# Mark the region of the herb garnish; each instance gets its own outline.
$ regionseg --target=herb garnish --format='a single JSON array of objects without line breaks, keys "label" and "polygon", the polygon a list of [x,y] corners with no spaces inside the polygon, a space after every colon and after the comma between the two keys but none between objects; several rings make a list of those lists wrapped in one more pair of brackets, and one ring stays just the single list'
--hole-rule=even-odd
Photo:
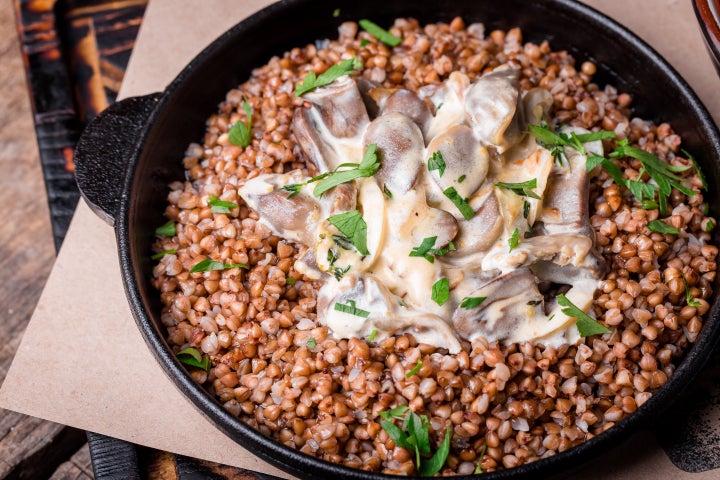
[{"label": "herb garnish", "polygon": [[422,241],[420,246],[413,248],[409,255],[411,257],[422,257],[431,263],[434,263],[434,256],[442,256],[451,251],[455,251],[456,249],[452,241],[446,247],[437,249],[433,247],[437,239],[437,235],[433,237],[427,237]]},{"label": "herb garnish", "polygon": [[350,267],[352,266],[348,265],[344,268],[338,267],[334,267],[331,269],[333,276],[337,279],[335,280],[340,281],[343,277],[350,269]]},{"label": "herb garnish", "polygon": [[653,154],[641,149],[629,146],[628,141],[624,139],[618,141],[618,147],[609,154],[609,158],[617,158],[630,157],[639,160],[642,166],[638,175],[639,180],[645,172],[654,180],[654,184],[647,183],[648,187],[641,188],[637,186],[638,181],[633,184],[629,180],[626,185],[640,202],[644,200],[654,200],[656,190],[658,194],[658,202],[660,213],[664,215],[667,211],[667,200],[674,188],[688,196],[693,196],[695,192],[681,184],[683,179],[675,174],[690,169],[692,165],[682,166],[673,166],[661,160]]},{"label": "herb garnish", "polygon": [[360,27],[374,37],[380,41],[390,46],[394,47],[398,45],[402,42],[402,39],[393,35],[373,22],[367,19],[363,19],[358,22]]},{"label": "herb garnish", "polygon": [[538,144],[550,151],[556,163],[562,165],[564,161],[568,161],[563,147],[569,147],[579,152],[584,155],[588,155],[583,145],[585,143],[601,140],[615,138],[615,133],[608,131],[592,132],[584,134],[577,134],[571,131],[569,135],[565,133],[556,133],[549,129],[547,123],[543,122],[539,125],[529,125],[529,130],[535,137]]},{"label": "herb garnish", "polygon": [[582,310],[573,304],[564,294],[557,295],[557,303],[565,308],[561,309],[561,312],[568,316],[576,318],[576,326],[581,337],[587,337],[592,335],[610,333],[612,331],[599,322],[588,315]]},{"label": "herb garnish", "polygon": [[477,307],[485,301],[487,297],[464,297],[460,305],[461,308],[466,309],[472,309]]},{"label": "herb garnish", "polygon": [[682,278],[684,283],[686,296],[686,302],[688,306],[695,307],[700,307],[702,304],[698,301],[694,300],[691,294],[690,288],[687,281],[685,276],[683,272],[682,274]]},{"label": "herb garnish", "polygon": [[340,8],[336,8],[333,12],[333,17],[337,18],[338,17],[339,17],[341,11]]},{"label": "herb garnish", "polygon": [[515,247],[516,249],[519,244],[519,235],[520,233],[518,227],[517,229],[516,227],[511,236],[508,240],[508,244],[511,252]]},{"label": "herb garnish", "polygon": [[316,340],[312,337],[311,337],[307,340],[306,344],[307,346],[310,350],[314,350],[316,346]]},{"label": "herb garnish", "polygon": [[378,332],[377,329],[373,329],[370,334],[368,338],[368,342],[372,342],[374,341],[376,337]]},{"label": "herb garnish", "polygon": [[442,155],[441,151],[435,151],[431,156],[428,161],[428,165],[427,167],[429,171],[438,170],[439,174],[439,177],[442,177],[444,173],[446,168],[446,164]]},{"label": "herb garnish", "polygon": [[650,210],[657,209],[658,207],[658,203],[652,200],[644,200],[641,204],[641,208],[644,210]]},{"label": "herb garnish", "polygon": [[366,150],[360,164],[352,163],[344,163],[338,166],[334,171],[324,173],[310,179],[306,183],[285,185],[280,189],[291,192],[287,198],[291,198],[299,193],[304,186],[311,183],[318,182],[313,191],[314,196],[320,196],[329,190],[343,183],[346,183],[358,178],[365,177],[369,177],[375,174],[381,166],[376,151],[376,144],[370,144]]},{"label": "herb garnish", "polygon": [[482,461],[485,455],[487,444],[484,444],[478,456],[478,462],[474,471],[474,474],[479,474],[483,473],[482,466]]},{"label": "herb garnish", "polygon": [[238,268],[249,269],[249,265],[240,263],[226,264],[222,262],[213,260],[210,258],[206,258],[195,265],[190,269],[190,273],[204,272],[218,270],[222,270],[234,268]]},{"label": "herb garnish", "polygon": [[176,230],[174,222],[172,220],[159,227],[155,230],[155,234],[161,236],[171,237],[176,235]]},{"label": "herb garnish", "polygon": [[351,250],[353,249],[353,245],[349,238],[343,235],[333,235],[333,239],[337,245],[346,250]]},{"label": "herb garnish", "polygon": [[345,237],[349,239],[357,250],[362,255],[367,255],[370,253],[367,249],[367,225],[362,216],[358,210],[351,211],[329,217],[328,221],[338,229]]},{"label": "herb garnish", "polygon": [[461,197],[454,187],[449,187],[442,192],[446,197],[452,201],[466,220],[470,220],[475,214],[475,212],[465,199]]},{"label": "herb garnish", "polygon": [[708,220],[705,226],[704,231],[709,233],[710,232],[715,228],[715,223],[713,220],[709,219]]},{"label": "herb garnish", "polygon": [[528,200],[526,198],[523,202],[523,217],[526,219],[528,219],[530,211],[531,206]]},{"label": "herb garnish", "polygon": [[241,146],[244,148],[250,144],[252,140],[252,109],[247,101],[243,101],[242,106],[246,114],[247,124],[240,121],[236,122],[231,128],[228,133],[228,140],[234,145]]},{"label": "herb garnish", "polygon": [[176,356],[180,362],[190,366],[200,368],[208,372],[212,365],[212,364],[209,358],[202,355],[196,348],[192,347],[188,347],[178,352]]},{"label": "herb garnish", "polygon": [[227,214],[231,212],[231,210],[238,207],[238,205],[232,202],[224,201],[220,200],[217,196],[211,195],[206,203],[211,207],[211,213],[220,213]]},{"label": "herb garnish", "polygon": [[286,285],[293,286],[296,284],[296,279],[293,277],[287,277],[286,280]]},{"label": "herb garnish", "polygon": [[450,425],[447,426],[444,439],[435,454],[429,459],[424,458],[431,454],[429,435],[429,421],[426,415],[419,415],[410,410],[402,424],[402,429],[392,422],[392,418],[402,419],[403,413],[408,412],[408,406],[400,406],[388,412],[378,412],[385,419],[380,423],[383,429],[396,445],[415,452],[415,460],[416,466],[421,476],[432,476],[441,470],[448,457],[452,430]]},{"label": "herb garnish", "polygon": [[532,198],[536,199],[540,199],[542,198],[530,189],[537,188],[537,178],[532,179],[524,182],[514,183],[498,182],[494,185],[497,187],[507,189],[518,195]]},{"label": "herb garnish", "polygon": [[465,176],[464,174],[460,176],[457,181],[458,183],[462,183],[466,178],[466,174]]},{"label": "herb garnish", "polygon": [[689,152],[684,149],[681,149],[681,152],[691,161],[698,176],[701,182],[702,188],[707,191],[708,186],[704,175],[701,170],[696,160]]},{"label": "herb garnish", "polygon": [[165,250],[152,255],[151,258],[153,260],[157,260],[165,256],[165,255],[176,254],[176,250],[174,249],[168,249],[170,250]]},{"label": "herb garnish", "polygon": [[392,199],[393,197],[392,193],[387,187],[384,183],[383,185],[383,192],[388,199]]},{"label": "herb garnish", "polygon": [[370,312],[356,307],[356,302],[353,300],[348,300],[347,304],[335,303],[334,308],[337,312],[338,311],[365,318],[369,317]]},{"label": "herb garnish", "polygon": [[676,228],[663,222],[657,219],[650,221],[647,225],[648,229],[654,232],[662,234],[672,234],[677,235],[681,232]]},{"label": "herb garnish", "polygon": [[417,363],[411,370],[406,373],[405,378],[409,378],[418,373],[421,368],[423,364],[422,359],[418,359]]},{"label": "herb garnish", "polygon": [[343,76],[351,74],[363,67],[360,58],[354,57],[349,59],[344,60],[339,63],[332,66],[323,73],[318,76],[311,70],[301,84],[297,84],[295,90],[296,97],[299,97],[318,88],[328,85]]},{"label": "herb garnish", "polygon": [[449,297],[449,282],[448,278],[442,278],[435,282],[432,287],[431,299],[440,306],[444,305],[448,301]]}]

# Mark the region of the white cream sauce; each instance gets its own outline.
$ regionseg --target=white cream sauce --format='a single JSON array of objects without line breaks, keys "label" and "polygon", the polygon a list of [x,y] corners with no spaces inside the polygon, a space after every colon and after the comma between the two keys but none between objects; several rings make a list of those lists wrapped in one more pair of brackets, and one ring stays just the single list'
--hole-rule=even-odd
[{"label": "white cream sauce", "polygon": [[[426,127],[425,146],[457,125],[470,126],[485,166],[476,170],[484,175],[474,190],[461,187],[462,179],[443,178],[443,189],[427,170],[427,160],[434,152],[427,148],[423,152],[424,163],[412,188],[405,193],[395,193],[388,199],[374,177],[355,180],[357,188],[356,206],[366,223],[368,255],[362,256],[355,248],[345,249],[333,237],[342,233],[325,219],[337,213],[330,191],[318,199],[312,195],[313,183],[305,186],[292,200],[309,211],[301,231],[287,229],[275,218],[267,218],[259,211],[260,220],[280,237],[305,244],[314,255],[317,269],[327,274],[318,295],[318,318],[339,338],[375,336],[376,341],[401,332],[411,332],[418,341],[447,349],[451,354],[460,352],[460,338],[471,341],[479,336],[506,342],[532,341],[555,345],[576,341],[579,337],[573,318],[566,316],[556,304],[544,306],[528,303],[528,292],[482,305],[482,314],[467,321],[460,303],[483,289],[493,279],[543,261],[573,268],[566,297],[583,311],[590,307],[598,282],[595,262],[589,261],[594,240],[566,226],[554,226],[553,235],[524,238],[538,219],[553,217],[543,214],[543,202],[495,186],[496,182],[516,183],[536,179],[535,193],[541,198],[557,168],[550,153],[526,138],[511,144],[505,133],[523,112],[523,100],[513,83],[506,71],[483,83],[483,78],[471,84],[467,76],[456,72],[427,98],[435,105],[436,114]],[[469,197],[469,205],[477,212],[492,194],[498,202],[502,228],[488,231],[488,239],[466,235],[447,256],[435,256],[433,262],[409,255],[426,237],[438,237],[434,248],[446,247],[460,229],[460,233],[471,226],[453,203],[442,193],[448,181]],[[320,169],[335,169],[339,163],[360,163],[363,153],[362,135],[336,139],[323,124],[320,114],[311,107],[311,115],[318,134],[338,157],[327,161]],[[237,192],[252,209],[259,210],[263,196],[287,193],[280,190],[284,185],[310,180],[297,171],[281,175],[261,175],[246,182]],[[450,283],[449,297],[441,306],[431,297],[434,284],[445,277]],[[547,106],[547,97],[534,92],[528,116],[537,120]],[[352,303],[367,315],[355,315],[337,310],[335,305]],[[482,240],[490,246],[468,254],[463,252]],[[519,233],[519,245],[511,251],[509,241],[515,231]],[[295,268],[309,272],[313,269],[299,261]],[[497,88],[502,92],[498,99],[488,97]],[[470,92],[474,107],[465,101]],[[597,143],[587,149],[598,152]],[[585,158],[574,161],[584,167]],[[335,278],[338,268],[346,273]],[[478,322],[478,328],[463,322]],[[480,224],[472,232],[484,230]]]}]

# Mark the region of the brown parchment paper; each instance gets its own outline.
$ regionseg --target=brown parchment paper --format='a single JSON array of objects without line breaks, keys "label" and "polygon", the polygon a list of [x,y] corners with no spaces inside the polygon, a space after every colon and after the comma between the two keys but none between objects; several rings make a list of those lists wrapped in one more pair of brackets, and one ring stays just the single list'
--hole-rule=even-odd
[{"label": "brown parchment paper", "polygon": [[[221,433],[176,389],[149,352],[133,320],[123,291],[113,230],[94,215],[81,200],[53,270],[0,392],[0,407],[168,451],[289,478],[291,477],[257,458]],[[126,75],[120,97],[140,95],[162,90],[194,55],[230,26],[271,2],[267,0],[151,0]],[[712,68],[695,21],[690,2],[678,0],[593,0],[586,2],[620,21],[655,47],[689,81],[716,119],[720,121],[720,81]],[[609,452],[576,474],[573,478],[660,479],[714,479],[720,477],[720,470],[688,474],[673,465],[650,433],[642,431],[625,444],[630,446]],[[714,433],[720,433],[720,417]]]}]

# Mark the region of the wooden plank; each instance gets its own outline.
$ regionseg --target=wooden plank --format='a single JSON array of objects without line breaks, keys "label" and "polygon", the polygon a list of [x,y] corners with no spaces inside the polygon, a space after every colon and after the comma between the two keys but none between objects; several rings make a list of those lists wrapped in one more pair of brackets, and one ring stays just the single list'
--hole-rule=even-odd
[{"label": "wooden plank", "polygon": [[93,478],[91,459],[88,444],[86,443],[72,456],[70,460],[61,465],[50,478],[50,480],[89,480]]}]

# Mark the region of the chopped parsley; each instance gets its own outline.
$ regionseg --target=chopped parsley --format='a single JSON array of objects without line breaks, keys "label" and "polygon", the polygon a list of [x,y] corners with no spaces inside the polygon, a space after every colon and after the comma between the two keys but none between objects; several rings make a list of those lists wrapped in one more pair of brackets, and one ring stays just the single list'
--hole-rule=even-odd
[{"label": "chopped parsley", "polygon": [[181,363],[208,371],[213,366],[209,358],[201,354],[200,351],[193,347],[188,347],[178,352],[176,356]]},{"label": "chopped parsley", "polygon": [[281,187],[281,189],[290,192],[287,198],[291,198],[299,194],[305,184],[289,184]]},{"label": "chopped parsley", "polygon": [[682,277],[684,283],[686,296],[686,302],[688,306],[695,307],[700,307],[702,304],[698,301],[694,300],[691,294],[690,288],[687,281],[685,276],[683,272]]},{"label": "chopped parsley", "polygon": [[207,258],[195,264],[191,269],[190,273],[204,272],[218,270],[222,270],[234,268],[238,268],[249,269],[249,265],[240,263],[226,264],[222,262],[213,260],[211,258]]},{"label": "chopped parsley", "polygon": [[[555,162],[561,165],[568,160],[564,148],[568,147],[588,156],[583,144],[595,141],[616,138],[615,132],[606,131],[592,132],[584,134],[577,134],[571,131],[570,134],[553,132],[544,121],[539,125],[529,125],[529,129],[539,145],[549,150]],[[594,164],[593,168],[598,165]]]},{"label": "chopped parsley", "polygon": [[410,408],[406,405],[400,405],[388,411],[381,411],[377,413],[382,417],[387,420],[394,418],[398,419],[402,419],[408,410]]},{"label": "chopped parsley", "polygon": [[311,350],[314,350],[317,344],[316,341],[313,337],[312,337],[308,339],[306,343],[307,347]]},{"label": "chopped parsley", "polygon": [[531,206],[529,202],[526,198],[523,202],[523,217],[526,219],[528,219],[530,211]]},{"label": "chopped parsley", "polygon": [[337,312],[338,311],[365,318],[369,317],[370,312],[356,307],[356,302],[353,300],[348,300],[347,304],[335,303],[334,308]]},{"label": "chopped parsley", "polygon": [[333,276],[337,279],[335,280],[340,281],[343,277],[350,269],[350,267],[352,266],[348,265],[344,268],[338,267],[334,267],[331,269]]},{"label": "chopped parsley", "polygon": [[286,285],[293,286],[295,285],[297,280],[293,277],[287,277],[286,280]]},{"label": "chopped parsley", "polygon": [[696,160],[689,152],[682,148],[681,151],[691,162],[701,182],[702,188],[706,191],[708,187],[705,177],[700,168]]},{"label": "chopped parsley", "polygon": [[598,321],[589,316],[582,310],[573,304],[564,294],[557,295],[557,302],[560,306],[567,307],[560,310],[567,316],[576,318],[576,326],[581,337],[587,337],[593,335],[611,333],[611,330]]},{"label": "chopped parsley", "polygon": [[299,97],[318,88],[326,86],[343,76],[351,74],[363,67],[360,58],[355,57],[344,60],[337,64],[330,67],[323,73],[318,76],[311,70],[301,84],[297,84],[295,90],[296,97]]},{"label": "chopped parsley", "polygon": [[457,181],[458,183],[462,183],[466,178],[466,174],[465,176],[464,174],[460,176]]},{"label": "chopped parsley", "polygon": [[442,278],[435,282],[432,287],[431,299],[440,306],[444,305],[448,301],[450,288],[449,287],[449,282],[448,278]]},{"label": "chopped parsley", "polygon": [[452,201],[466,220],[470,220],[475,214],[475,212],[465,199],[458,193],[454,187],[449,187],[442,192],[448,199]]},{"label": "chopped parsley", "polygon": [[373,22],[367,19],[363,19],[358,22],[360,27],[374,37],[380,41],[392,47],[399,45],[402,41],[402,39],[393,35]]},{"label": "chopped parsley", "polygon": [[[371,177],[380,169],[380,162],[376,152],[377,144],[371,144],[367,147],[360,164],[350,163],[341,164],[334,171],[323,174],[308,181],[310,183],[319,180],[313,191],[314,196],[319,196],[338,185],[349,182],[355,179],[363,177]],[[341,168],[346,168],[352,167],[344,170],[338,170]]]},{"label": "chopped parsley", "polygon": [[446,164],[442,155],[441,151],[435,151],[431,156],[428,161],[428,167],[427,167],[429,171],[437,170],[440,178],[444,173],[446,168]]},{"label": "chopped parsley", "polygon": [[367,255],[370,253],[367,249],[367,225],[362,216],[358,210],[351,211],[335,215],[328,218],[328,221],[338,229],[354,246],[361,255]]},{"label": "chopped parsley", "polygon": [[508,243],[510,251],[511,251],[516,248],[519,244],[519,237],[520,233],[518,227],[517,229],[516,227],[511,236],[508,240]]},{"label": "chopped parsley", "polygon": [[422,359],[418,359],[417,363],[411,370],[407,372],[405,376],[406,378],[410,378],[411,377],[419,372],[423,364]]},{"label": "chopped parsley", "polygon": [[176,235],[176,229],[175,224],[172,220],[159,227],[155,230],[155,234],[161,236],[171,237]]},{"label": "chopped parsley", "polygon": [[482,461],[485,455],[487,444],[484,444],[478,456],[478,462],[474,471],[474,474],[479,474],[483,473],[482,466]]},{"label": "chopped parsley", "polygon": [[374,341],[376,337],[378,332],[377,329],[373,329],[370,334],[368,338],[368,342],[372,342]]},{"label": "chopped parsley", "polygon": [[335,18],[339,17],[339,16],[341,12],[340,8],[336,8],[333,12],[333,17]]},{"label": "chopped parsley", "polygon": [[712,219],[708,219],[704,228],[704,231],[707,232],[711,232],[715,227],[715,223]]},{"label": "chopped parsley", "polygon": [[[431,451],[429,432],[429,421],[426,415],[419,415],[405,407],[401,412],[407,412],[402,423],[402,428],[395,425],[391,419],[402,419],[402,413],[392,415],[388,412],[378,412],[385,419],[380,423],[383,429],[396,445],[415,453],[415,465],[421,476],[433,476],[441,470],[445,463],[449,453],[452,428],[449,424],[446,429],[445,436],[438,450],[429,458]],[[397,406],[395,410],[401,408]]]},{"label": "chopped parsley", "polygon": [[246,123],[239,121],[234,124],[230,129],[228,133],[228,139],[233,145],[240,146],[244,148],[250,144],[252,140],[252,111],[251,107],[247,101],[243,101],[242,106],[246,114],[247,121]]},{"label": "chopped parsley", "polygon": [[176,250],[174,249],[168,249],[170,250],[165,250],[157,253],[151,256],[152,261],[153,260],[157,260],[165,256],[165,255],[176,254]]},{"label": "chopped parsley", "polygon": [[232,202],[224,201],[220,200],[217,196],[211,195],[206,203],[211,207],[211,213],[220,213],[227,214],[231,212],[231,210],[238,207],[238,205]]},{"label": "chopped parsley", "polygon": [[389,199],[392,199],[393,197],[392,193],[387,187],[384,183],[383,186],[383,192],[385,196]]},{"label": "chopped parsley", "polygon": [[487,297],[464,297],[461,303],[460,307],[464,309],[472,309],[477,307],[485,301]]},{"label": "chopped parsley", "polygon": [[657,219],[649,222],[648,225],[648,229],[654,232],[662,234],[670,234],[677,235],[681,232],[678,229],[661,221]]},{"label": "chopped parsley", "polygon": [[532,198],[537,199],[541,199],[532,189],[537,187],[537,179],[533,178],[524,182],[515,183],[497,182],[495,185],[500,188],[507,189],[518,195]]},{"label": "chopped parsley", "polygon": [[343,235],[333,235],[333,239],[337,245],[346,250],[352,250],[353,248],[353,244],[350,240],[350,239]]},{"label": "chopped parsley", "polygon": [[427,237],[422,241],[420,246],[413,248],[409,255],[411,257],[424,257],[429,263],[434,263],[435,256],[442,256],[451,251],[455,251],[456,249],[452,241],[444,248],[438,248],[440,249],[433,248],[438,236],[433,237]]},{"label": "chopped parsley", "polygon": [[360,41],[360,47],[363,48],[369,44],[370,43],[368,39],[364,38]]}]

